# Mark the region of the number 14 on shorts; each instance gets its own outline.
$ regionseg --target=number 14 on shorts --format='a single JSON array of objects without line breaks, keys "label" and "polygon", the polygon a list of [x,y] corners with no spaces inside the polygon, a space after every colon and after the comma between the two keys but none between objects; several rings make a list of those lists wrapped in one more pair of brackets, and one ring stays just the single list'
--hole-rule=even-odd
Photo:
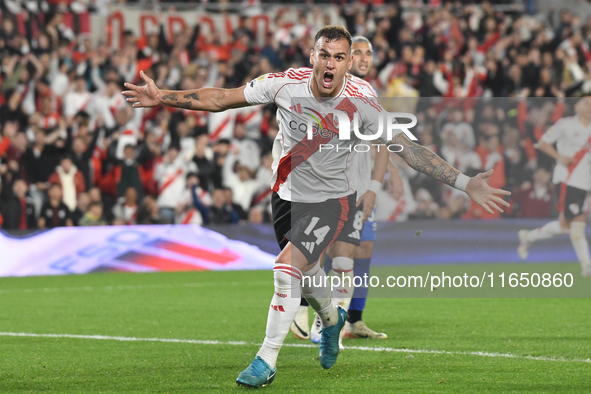
[{"label": "number 14 on shorts", "polygon": [[307,242],[303,241],[302,244],[310,253],[314,253],[313,252],[315,245],[320,245],[324,240],[326,236],[330,230],[330,226],[326,225],[317,229],[314,229],[318,223],[320,219],[319,217],[313,217],[304,232],[305,235],[313,234],[316,238],[316,240],[311,242]]}]

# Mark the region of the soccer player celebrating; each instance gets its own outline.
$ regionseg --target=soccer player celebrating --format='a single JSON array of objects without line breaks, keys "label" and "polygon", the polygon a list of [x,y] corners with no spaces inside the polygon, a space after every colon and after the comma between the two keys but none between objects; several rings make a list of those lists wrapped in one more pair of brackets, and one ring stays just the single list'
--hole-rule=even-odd
[{"label": "soccer player celebrating", "polygon": [[[313,139],[306,139],[307,133],[301,131],[299,126],[308,124],[310,116],[301,112],[300,107],[291,111],[292,98],[302,98],[325,108],[333,106],[335,110],[350,110],[353,104],[348,98],[372,95],[367,87],[345,77],[351,66],[351,35],[342,26],[326,26],[316,34],[314,47],[309,54],[313,68],[290,69],[282,73],[264,75],[239,88],[233,89],[206,88],[186,91],[170,91],[158,89],[153,81],[141,72],[141,78],[146,82],[146,86],[124,85],[130,90],[122,92],[135,107],[150,107],[161,105],[196,110],[217,112],[244,106],[274,102],[278,107],[277,116],[280,129],[275,141],[272,186],[274,227],[278,240],[285,244],[274,265],[274,293],[268,315],[265,340],[252,363],[237,377],[237,384],[252,387],[260,387],[271,383],[276,375],[276,360],[299,306],[301,294],[305,295],[313,309],[319,314],[323,325],[319,356],[320,365],[326,369],[334,365],[339,352],[338,339],[347,315],[346,311],[332,303],[329,287],[312,284],[326,283],[324,270],[318,264],[319,255],[336,239],[346,222],[350,220],[356,204],[355,190],[349,182],[355,178],[352,166],[348,166],[352,146],[357,142],[355,138],[340,140],[334,118],[327,116],[317,128]],[[460,173],[428,149],[414,143],[398,130],[391,141],[380,141],[387,144],[399,144],[404,149],[399,154],[415,169],[447,184],[465,191],[477,203],[490,213],[494,209],[503,212],[497,204],[509,206],[498,194],[509,195],[505,191],[491,188],[486,182],[492,171],[470,178]],[[359,112],[361,133],[368,135],[379,128],[379,115],[367,111]],[[327,151],[319,148],[329,143],[339,149]],[[362,197],[361,203],[365,205],[366,198]]]},{"label": "soccer player celebrating", "polygon": [[553,176],[553,182],[559,195],[558,206],[559,220],[550,222],[539,228],[529,231],[524,229],[518,232],[520,243],[518,250],[519,257],[523,260],[527,258],[529,249],[535,242],[563,234],[570,234],[570,239],[582,269],[582,276],[591,276],[591,262],[588,244],[585,235],[585,216],[583,212],[583,205],[587,194],[591,189],[591,96],[580,98],[575,105],[576,116],[562,118],[546,131],[539,142],[539,149],[556,160],[556,164]]},{"label": "soccer player celebrating", "polygon": [[[361,320],[369,289],[365,285],[353,288],[353,278],[369,276],[371,259],[373,248],[373,242],[376,238],[375,208],[369,217],[364,216],[361,204],[357,208],[353,221],[353,231],[346,232],[342,231],[334,244],[329,247],[328,253],[332,259],[332,269],[340,279],[339,283],[333,290],[333,300],[337,301],[339,305],[348,310],[348,317],[343,330],[342,336],[350,338],[363,338],[388,339],[387,334],[374,332]],[[366,77],[372,67],[373,59],[372,44],[367,38],[360,36],[352,37],[352,66],[350,70],[353,80],[361,84],[367,84],[370,90],[375,91],[368,83],[362,80]],[[374,199],[382,185],[378,181],[372,180],[371,171],[371,157],[368,152],[357,154],[356,161],[361,182],[357,191],[358,196],[364,195],[368,191],[372,191]],[[302,333],[302,328],[307,326],[308,315],[307,308],[300,307],[290,330],[297,335]],[[390,176],[394,179],[395,188],[394,193],[397,200],[402,195],[403,185],[396,166],[392,165],[390,169]],[[320,342],[321,321],[317,314],[311,330],[311,338],[313,342]],[[376,171],[380,171],[380,163],[376,160]],[[387,154],[387,150],[381,150]]]}]

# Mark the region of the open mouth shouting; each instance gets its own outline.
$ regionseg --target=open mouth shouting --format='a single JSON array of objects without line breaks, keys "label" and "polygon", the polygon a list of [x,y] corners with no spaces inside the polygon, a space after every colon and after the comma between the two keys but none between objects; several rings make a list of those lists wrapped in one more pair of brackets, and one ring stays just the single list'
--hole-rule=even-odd
[{"label": "open mouth shouting", "polygon": [[334,79],[334,74],[331,72],[327,71],[323,73],[322,86],[326,89],[330,89],[333,87]]}]

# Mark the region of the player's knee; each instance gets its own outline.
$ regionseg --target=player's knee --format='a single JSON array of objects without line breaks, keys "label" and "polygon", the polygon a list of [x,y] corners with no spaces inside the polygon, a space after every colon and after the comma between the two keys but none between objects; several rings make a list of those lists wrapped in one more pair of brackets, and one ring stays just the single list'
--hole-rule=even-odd
[{"label": "player's knee", "polygon": [[302,277],[301,271],[295,267],[287,265],[276,264],[273,270],[274,276],[274,283],[276,288],[281,288],[281,289],[294,287],[297,285],[298,287]]},{"label": "player's knee", "polygon": [[[354,256],[356,248],[357,247],[353,244],[345,242],[336,242],[335,245],[333,253],[334,256],[343,256],[352,259]],[[333,257],[333,259],[335,258],[337,257]],[[333,266],[334,268],[334,264],[333,262]]]},{"label": "player's knee", "polygon": [[336,271],[349,271],[353,269],[354,261],[354,260],[348,257],[338,256],[333,259],[332,268]]}]

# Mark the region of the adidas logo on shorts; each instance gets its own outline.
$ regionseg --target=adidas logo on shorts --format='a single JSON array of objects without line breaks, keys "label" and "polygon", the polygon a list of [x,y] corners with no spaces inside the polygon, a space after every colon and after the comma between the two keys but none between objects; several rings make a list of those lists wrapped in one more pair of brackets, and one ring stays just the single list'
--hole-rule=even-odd
[{"label": "adidas logo on shorts", "polygon": [[308,242],[302,241],[302,243],[301,243],[306,249],[307,250],[311,253],[313,253],[313,251],[315,244],[314,242]]}]

